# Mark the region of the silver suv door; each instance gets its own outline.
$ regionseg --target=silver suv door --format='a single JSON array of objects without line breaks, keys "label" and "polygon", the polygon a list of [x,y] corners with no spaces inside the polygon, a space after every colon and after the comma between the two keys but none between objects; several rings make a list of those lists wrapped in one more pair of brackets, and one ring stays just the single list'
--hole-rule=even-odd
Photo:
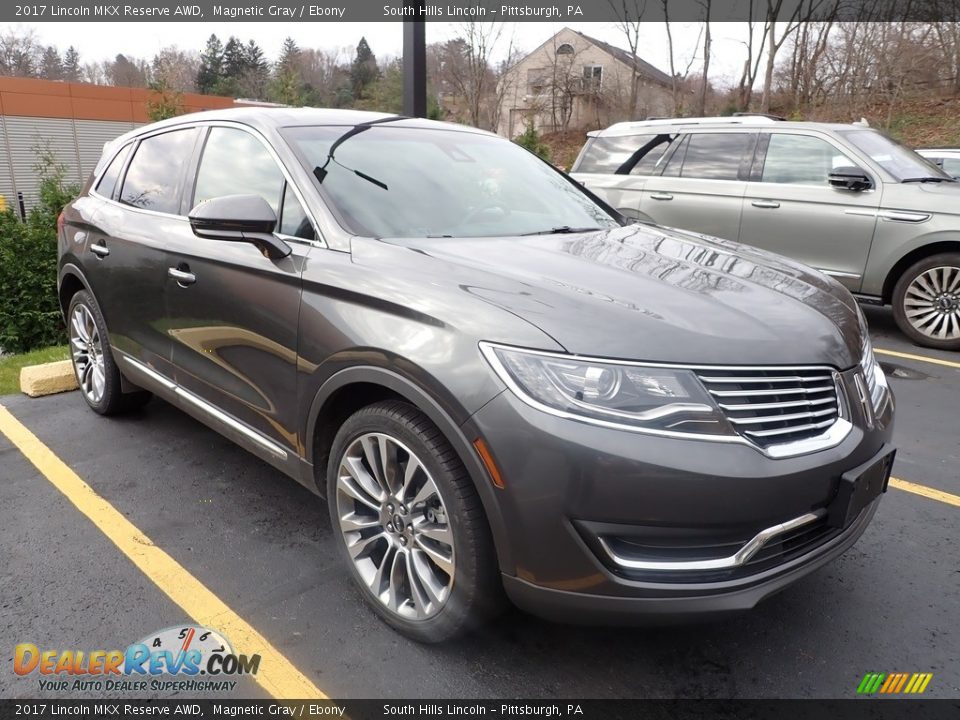
[{"label": "silver suv door", "polygon": [[695,231],[731,240],[738,239],[742,201],[757,133],[738,129],[731,131],[696,132],[677,139],[668,155],[661,161],[662,173],[648,178],[641,193],[640,212],[661,225]]},{"label": "silver suv door", "polygon": [[862,166],[828,136],[811,132],[786,131],[763,134],[744,198],[740,237],[742,242],[791,257],[833,276],[853,292],[859,291],[874,232],[881,191],[876,176],[870,189],[857,191],[835,188],[829,184],[827,177],[831,170],[843,166]]}]

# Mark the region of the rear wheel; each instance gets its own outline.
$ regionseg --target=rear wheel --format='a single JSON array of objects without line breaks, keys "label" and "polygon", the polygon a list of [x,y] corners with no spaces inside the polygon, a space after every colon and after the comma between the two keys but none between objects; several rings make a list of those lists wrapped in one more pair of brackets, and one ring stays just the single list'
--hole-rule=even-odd
[{"label": "rear wheel", "polygon": [[102,314],[95,300],[87,291],[83,290],[74,294],[68,307],[67,321],[72,363],[81,393],[89,406],[98,414],[109,415],[139,407],[146,403],[151,397],[150,392],[142,391],[126,394],[122,392],[120,374],[110,350],[106,327]]},{"label": "rear wheel", "polygon": [[421,642],[440,642],[455,637],[474,627],[498,608],[501,589],[489,532],[478,496],[463,465],[440,431],[415,407],[399,401],[386,401],[359,410],[344,423],[334,440],[327,473],[328,507],[342,556],[365,599],[384,621],[405,635]]},{"label": "rear wheel", "polygon": [[924,346],[946,350],[960,350],[960,253],[942,253],[921,260],[906,270],[895,286],[892,299],[894,316],[899,327],[912,341]]}]

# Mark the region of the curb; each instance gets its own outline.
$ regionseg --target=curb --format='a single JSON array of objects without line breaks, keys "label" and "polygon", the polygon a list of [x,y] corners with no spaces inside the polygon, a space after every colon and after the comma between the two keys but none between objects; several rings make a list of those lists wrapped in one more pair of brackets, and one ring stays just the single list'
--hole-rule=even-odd
[{"label": "curb", "polygon": [[37,397],[75,390],[78,386],[71,360],[65,360],[23,367],[20,372],[20,383],[21,391],[31,397]]}]

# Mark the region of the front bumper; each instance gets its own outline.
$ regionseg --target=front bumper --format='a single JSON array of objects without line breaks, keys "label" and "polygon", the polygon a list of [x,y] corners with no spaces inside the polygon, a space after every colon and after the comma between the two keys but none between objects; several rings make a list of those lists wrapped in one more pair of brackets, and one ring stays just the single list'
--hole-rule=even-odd
[{"label": "front bumper", "polygon": [[[867,418],[851,407],[852,431],[836,446],[805,455],[775,460],[747,445],[667,438],[599,427],[539,412],[506,391],[486,405],[463,426],[467,436],[485,438],[506,485],[497,494],[504,536],[494,539],[509,546],[514,566],[501,568],[507,592],[516,605],[541,616],[577,622],[610,621],[620,623],[681,615],[707,615],[745,610],[843,553],[863,533],[879,503],[874,500],[846,528],[822,528],[844,473],[880,457],[892,435],[893,399],[889,392],[869,431]],[[668,560],[706,553],[713,557],[726,556],[763,530],[811,513],[824,520],[817,531],[809,525],[804,539],[742,566],[694,572],[632,570],[617,564],[601,538],[622,538],[624,548],[652,548]]]}]

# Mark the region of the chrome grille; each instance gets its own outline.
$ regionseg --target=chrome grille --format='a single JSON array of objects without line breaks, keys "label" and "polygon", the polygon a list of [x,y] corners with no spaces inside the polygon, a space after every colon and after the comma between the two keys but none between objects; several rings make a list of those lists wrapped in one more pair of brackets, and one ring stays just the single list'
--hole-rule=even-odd
[{"label": "chrome grille", "polygon": [[837,386],[832,369],[823,367],[793,368],[702,369],[696,371],[698,377],[738,432],[757,445],[764,447],[814,437],[821,434],[841,417]]}]

